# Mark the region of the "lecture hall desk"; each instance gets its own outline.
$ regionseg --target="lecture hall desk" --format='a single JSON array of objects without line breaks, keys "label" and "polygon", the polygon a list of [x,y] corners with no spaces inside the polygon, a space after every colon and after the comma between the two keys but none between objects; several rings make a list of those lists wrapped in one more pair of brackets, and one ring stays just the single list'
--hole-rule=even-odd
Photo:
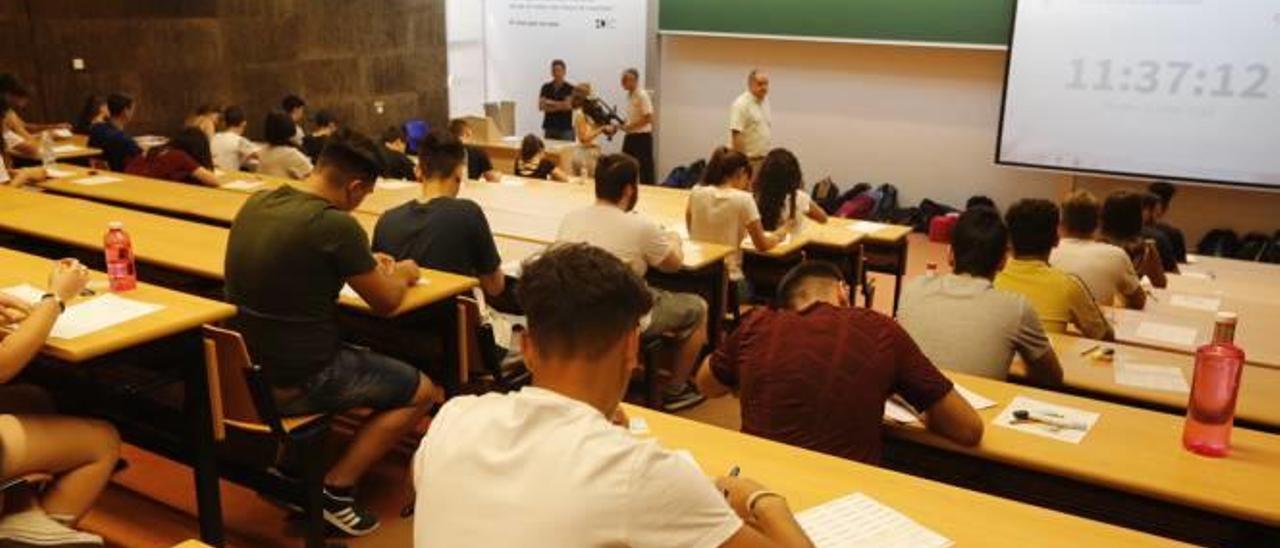
[{"label": "lecture hall desk", "polygon": [[1110,525],[810,451],[629,405],[625,409],[631,418],[644,417],[655,439],[670,450],[690,450],[706,475],[715,478],[737,465],[743,476],[756,480],[786,497],[793,511],[799,512],[855,492],[867,495],[955,542],[957,546],[1062,547],[1097,546],[1175,546],[1173,541]]},{"label": "lecture hall desk", "polygon": [[[217,489],[217,469],[208,404],[209,387],[205,367],[200,330],[202,325],[231,318],[236,313],[233,306],[139,282],[137,288],[121,295],[125,298],[162,305],[162,309],[109,328],[73,339],[50,338],[41,353],[60,361],[85,367],[109,363],[117,353],[165,340],[181,349],[184,387],[184,424],[192,427],[179,441],[166,443],[144,435],[131,436],[131,429],[123,429],[129,441],[192,464],[202,532],[217,536],[221,526]],[[27,283],[44,288],[53,264],[53,260],[0,248],[0,288]],[[91,278],[95,284],[105,281],[105,274],[93,271]],[[174,453],[174,443],[183,448]]]}]

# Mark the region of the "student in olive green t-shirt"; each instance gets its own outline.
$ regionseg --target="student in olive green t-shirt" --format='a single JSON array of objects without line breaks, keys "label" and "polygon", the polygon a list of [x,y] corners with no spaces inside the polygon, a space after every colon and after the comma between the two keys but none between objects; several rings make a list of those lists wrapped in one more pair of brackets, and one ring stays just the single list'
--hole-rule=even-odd
[{"label": "student in olive green t-shirt", "polygon": [[230,232],[225,265],[227,298],[239,308],[232,325],[242,333],[255,362],[261,364],[284,414],[340,413],[353,408],[375,409],[342,456],[325,476],[325,517],[329,524],[351,535],[367,535],[379,526],[375,514],[356,505],[351,491],[361,475],[428,411],[433,401],[441,401],[442,393],[426,376],[409,365],[371,351],[343,345],[336,321],[337,298],[346,282],[380,315],[396,311],[408,289],[419,277],[419,267],[412,261],[396,262],[388,256],[371,254],[366,233],[349,214],[373,190],[380,167],[375,146],[365,137],[353,135],[329,144],[320,156],[317,169],[296,187],[288,185],[253,196],[238,213]]}]

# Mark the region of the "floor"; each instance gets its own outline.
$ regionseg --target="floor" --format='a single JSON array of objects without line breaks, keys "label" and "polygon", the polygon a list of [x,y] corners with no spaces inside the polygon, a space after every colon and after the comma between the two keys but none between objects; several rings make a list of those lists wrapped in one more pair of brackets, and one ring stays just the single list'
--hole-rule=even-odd
[{"label": "floor", "polygon": [[[190,470],[186,467],[131,446],[126,446],[123,453],[131,466],[116,476],[112,484],[83,524],[84,528],[104,536],[110,546],[131,547],[156,547],[169,546],[198,535]],[[300,527],[287,521],[285,512],[267,503],[248,489],[222,482],[223,509],[229,547],[268,547],[301,545]],[[372,505],[382,518],[382,530],[365,538],[347,540],[352,548],[410,545],[412,533],[412,520],[399,517],[400,509],[412,499],[407,487],[408,455],[396,454],[390,456],[368,475],[361,486],[361,499]],[[681,414],[689,418],[736,430],[740,425],[737,402],[730,397],[707,402]],[[912,234],[907,278],[923,272],[930,261],[946,269],[946,246],[930,243],[920,235]],[[876,309],[887,314],[892,307],[893,277],[873,274],[877,287]]]}]

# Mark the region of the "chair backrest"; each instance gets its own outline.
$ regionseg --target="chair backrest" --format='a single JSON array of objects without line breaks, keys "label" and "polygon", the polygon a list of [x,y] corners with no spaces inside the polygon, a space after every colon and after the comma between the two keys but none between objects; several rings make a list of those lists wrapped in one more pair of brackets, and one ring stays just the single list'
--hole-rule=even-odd
[{"label": "chair backrest", "polygon": [[[279,422],[272,401],[270,410],[260,410],[259,399],[255,395],[250,379],[256,374],[257,368],[251,360],[245,342],[239,333],[207,325],[203,327],[206,368],[209,381],[211,415],[216,439],[221,440],[225,438],[225,428],[227,421],[245,424],[260,424],[276,430],[270,422]],[[259,392],[266,387],[258,387]]]}]

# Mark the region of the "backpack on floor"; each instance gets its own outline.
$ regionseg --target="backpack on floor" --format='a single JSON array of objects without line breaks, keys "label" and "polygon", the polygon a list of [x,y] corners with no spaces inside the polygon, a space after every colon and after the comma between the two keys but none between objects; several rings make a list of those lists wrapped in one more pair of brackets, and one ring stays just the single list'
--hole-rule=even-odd
[{"label": "backpack on floor", "polygon": [[1271,245],[1266,254],[1264,254],[1263,261],[1274,264],[1280,264],[1280,230],[1277,230],[1272,240]]},{"label": "backpack on floor", "polygon": [[957,209],[948,205],[936,202],[929,199],[923,199],[919,206],[920,216],[917,223],[913,225],[916,232],[929,232],[934,217],[944,216],[950,213],[958,212]]},{"label": "backpack on floor", "polygon": [[1222,257],[1234,257],[1241,244],[1237,235],[1234,231],[1227,229],[1213,229],[1202,238],[1197,246],[1197,254],[1205,256]]},{"label": "backpack on floor", "polygon": [[1271,239],[1267,235],[1260,233],[1249,233],[1244,237],[1236,254],[1236,258],[1251,261],[1260,261],[1266,255],[1267,255],[1272,244]]},{"label": "backpack on floor", "polygon": [[898,212],[898,190],[893,184],[884,183],[874,191],[878,196],[873,195],[876,199],[876,204],[870,216],[871,220],[881,222],[893,222]]},{"label": "backpack on floor", "polygon": [[868,219],[874,210],[875,204],[875,200],[867,193],[862,193],[844,201],[834,213],[834,216],[849,219]]},{"label": "backpack on floor", "polygon": [[700,159],[686,166],[678,166],[672,170],[664,180],[661,186],[673,188],[681,188],[685,189],[690,188],[700,181],[706,166],[706,161]]},{"label": "backpack on floor", "polygon": [[826,213],[831,214],[839,207],[839,187],[828,177],[815,183],[812,188],[810,194],[814,202],[820,206]]}]

